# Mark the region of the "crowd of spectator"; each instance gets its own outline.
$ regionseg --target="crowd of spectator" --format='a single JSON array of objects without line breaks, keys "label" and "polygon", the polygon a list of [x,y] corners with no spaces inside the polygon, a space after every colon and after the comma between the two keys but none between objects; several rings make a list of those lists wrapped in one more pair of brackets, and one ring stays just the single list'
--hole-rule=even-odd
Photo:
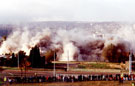
[{"label": "crowd of spectator", "polygon": [[25,77],[27,76],[17,77],[4,77],[4,82],[12,84],[13,83],[34,83],[49,82],[74,82],[89,81],[117,81],[121,82],[126,81],[134,81],[135,79],[135,75],[121,74],[115,74],[111,75],[113,74],[109,74],[93,75],[66,75],[62,74],[64,75],[49,76],[33,76]]}]

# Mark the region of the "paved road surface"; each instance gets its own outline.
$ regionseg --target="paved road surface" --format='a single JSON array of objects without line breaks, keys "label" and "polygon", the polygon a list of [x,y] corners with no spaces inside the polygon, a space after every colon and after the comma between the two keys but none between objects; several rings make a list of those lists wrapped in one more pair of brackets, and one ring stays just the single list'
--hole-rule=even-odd
[{"label": "paved road surface", "polygon": [[[113,74],[111,75],[115,74],[113,75],[117,74],[121,74],[119,72],[117,73],[112,72],[112,73],[111,72],[107,73],[102,72],[104,73],[100,72],[102,71],[96,72],[86,72],[82,71],[84,72],[80,71],[67,71],[69,72],[65,71],[56,71],[56,75],[62,74],[63,75],[78,75],[83,74],[84,75],[88,75],[92,74],[93,75],[98,75],[99,73],[99,75],[103,74]],[[24,75],[29,76],[36,76],[34,75],[41,76],[53,76],[53,73],[55,72],[51,71],[42,71],[30,70],[26,72],[26,75],[24,70],[22,75],[23,75],[26,76]],[[21,71],[19,70],[5,70],[0,73],[0,77],[8,76],[9,77],[21,76]]]}]

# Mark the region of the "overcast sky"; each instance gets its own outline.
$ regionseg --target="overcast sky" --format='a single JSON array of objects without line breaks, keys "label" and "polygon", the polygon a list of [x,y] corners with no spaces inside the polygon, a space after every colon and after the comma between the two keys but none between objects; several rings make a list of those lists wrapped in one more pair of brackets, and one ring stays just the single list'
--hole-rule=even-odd
[{"label": "overcast sky", "polygon": [[135,0],[0,0],[0,23],[7,22],[17,22],[34,21],[135,21]]}]

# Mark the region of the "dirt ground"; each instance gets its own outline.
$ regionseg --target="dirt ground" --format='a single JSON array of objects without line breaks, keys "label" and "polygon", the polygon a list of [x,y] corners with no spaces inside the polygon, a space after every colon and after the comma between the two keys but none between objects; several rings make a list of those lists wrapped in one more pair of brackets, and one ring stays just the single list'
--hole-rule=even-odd
[{"label": "dirt ground", "polygon": [[89,81],[85,82],[74,82],[70,83],[72,82],[68,83],[63,82],[51,83],[35,83],[21,84],[11,84],[1,85],[4,86],[132,86],[133,83],[135,83],[135,81],[125,81],[122,83],[117,82],[119,81]]}]

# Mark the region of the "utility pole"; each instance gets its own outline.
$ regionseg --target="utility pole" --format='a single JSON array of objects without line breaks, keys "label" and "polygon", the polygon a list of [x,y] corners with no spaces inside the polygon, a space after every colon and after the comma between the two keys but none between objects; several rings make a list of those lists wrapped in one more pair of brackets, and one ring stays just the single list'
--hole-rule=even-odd
[{"label": "utility pole", "polygon": [[18,70],[19,68],[19,52],[18,54]]},{"label": "utility pole", "polygon": [[130,53],[129,58],[129,76],[131,74],[132,70],[132,53]]},{"label": "utility pole", "polygon": [[55,63],[55,51],[54,54],[54,68],[53,75],[55,78],[56,74]]},{"label": "utility pole", "polygon": [[67,51],[67,71],[69,71],[69,51]]}]

